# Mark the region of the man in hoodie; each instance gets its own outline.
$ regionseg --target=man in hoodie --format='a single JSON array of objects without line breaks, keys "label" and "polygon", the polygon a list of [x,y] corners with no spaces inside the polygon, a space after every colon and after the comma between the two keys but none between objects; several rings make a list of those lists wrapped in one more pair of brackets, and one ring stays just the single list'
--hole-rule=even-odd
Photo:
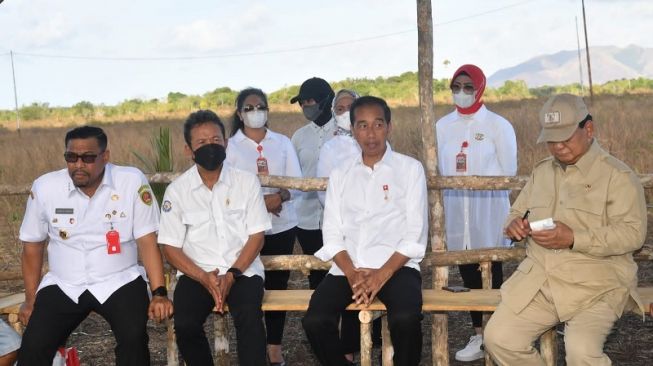
[{"label": "man in hoodie", "polygon": [[[308,123],[295,132],[291,139],[298,156],[303,176],[309,178],[317,176],[317,164],[322,146],[336,134],[337,126],[331,110],[332,101],[335,95],[333,89],[324,79],[313,77],[303,82],[297,95],[290,100],[291,104],[298,102]],[[317,192],[305,192],[296,204],[298,223],[297,237],[304,253],[309,255],[313,254],[323,246],[322,233],[320,229],[323,214],[323,207],[319,200]],[[325,271],[311,271],[309,278],[309,287],[314,290],[327,273]]]}]

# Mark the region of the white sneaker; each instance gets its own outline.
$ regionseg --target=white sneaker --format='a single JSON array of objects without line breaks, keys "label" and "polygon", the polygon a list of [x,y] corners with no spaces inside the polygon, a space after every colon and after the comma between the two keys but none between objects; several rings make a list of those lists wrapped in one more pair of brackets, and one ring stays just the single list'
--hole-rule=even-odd
[{"label": "white sneaker", "polygon": [[484,358],[484,350],[482,349],[483,341],[483,335],[472,335],[466,347],[456,352],[455,357],[456,361],[468,362],[473,361]]}]

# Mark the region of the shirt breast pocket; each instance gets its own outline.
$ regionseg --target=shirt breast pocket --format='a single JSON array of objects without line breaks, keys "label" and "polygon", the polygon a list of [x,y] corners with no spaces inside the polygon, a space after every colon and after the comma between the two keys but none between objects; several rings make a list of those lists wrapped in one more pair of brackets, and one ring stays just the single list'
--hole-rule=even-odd
[{"label": "shirt breast pocket", "polygon": [[186,236],[188,241],[192,242],[196,242],[208,240],[210,233],[211,224],[210,221],[210,216],[209,212],[190,212],[186,213],[182,213],[182,222],[187,228]]},{"label": "shirt breast pocket", "polygon": [[242,239],[246,239],[248,235],[247,233],[246,218],[246,214],[245,209],[230,209],[225,212],[227,226],[232,233],[236,236]]},{"label": "shirt breast pocket", "polygon": [[575,221],[588,228],[601,226],[603,225],[603,221],[605,205],[606,200],[594,197],[589,197],[585,195],[578,195],[578,196],[571,198],[567,206],[570,210],[569,214],[574,216]]},{"label": "shirt breast pocket", "polygon": [[50,223],[51,222],[52,227],[59,229],[60,228],[74,228],[77,224],[77,219],[76,215],[56,214],[52,216]]},{"label": "shirt breast pocket", "polygon": [[104,223],[104,229],[108,232],[109,230],[113,230],[118,232],[120,236],[120,241],[124,242],[128,241],[132,239],[132,230],[131,219],[129,216],[129,211],[122,207],[115,206],[117,207],[109,207],[107,212],[103,215],[102,220]]},{"label": "shirt breast pocket", "polygon": [[539,194],[535,192],[529,197],[528,208],[530,212],[528,220],[531,222],[553,217],[553,196],[548,195],[544,194]]}]

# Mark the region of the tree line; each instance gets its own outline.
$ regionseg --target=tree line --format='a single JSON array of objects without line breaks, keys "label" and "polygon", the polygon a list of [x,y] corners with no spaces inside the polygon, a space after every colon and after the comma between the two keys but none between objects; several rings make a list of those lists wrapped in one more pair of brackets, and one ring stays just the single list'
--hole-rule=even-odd
[{"label": "tree line", "polygon": [[[200,95],[189,95],[178,92],[170,92],[165,98],[144,100],[140,99],[128,99],[116,105],[94,104],[88,101],[81,101],[70,107],[53,107],[46,103],[33,103],[19,108],[20,119],[24,121],[37,120],[57,120],[80,119],[90,121],[97,120],[154,119],[162,116],[183,114],[198,109],[212,109],[219,110],[232,109],[238,91],[227,87],[221,87]],[[398,76],[370,78],[350,78],[332,83],[334,90],[345,88],[356,90],[362,95],[377,95],[396,105],[418,105],[418,77],[416,72],[406,72]],[[484,99],[489,102],[508,100],[517,100],[543,97],[562,92],[582,94],[581,85],[577,83],[560,86],[544,86],[531,88],[522,80],[512,81],[508,80],[500,87],[486,89]],[[594,94],[611,94],[615,95],[653,93],[653,79],[640,77],[635,79],[625,79],[610,81],[594,87]],[[269,93],[269,103],[273,105],[288,105],[290,99],[298,93],[299,85],[294,85]],[[446,103],[450,102],[449,79],[433,79],[433,91],[436,102]],[[0,110],[0,121],[12,121],[16,118],[14,110]]]}]

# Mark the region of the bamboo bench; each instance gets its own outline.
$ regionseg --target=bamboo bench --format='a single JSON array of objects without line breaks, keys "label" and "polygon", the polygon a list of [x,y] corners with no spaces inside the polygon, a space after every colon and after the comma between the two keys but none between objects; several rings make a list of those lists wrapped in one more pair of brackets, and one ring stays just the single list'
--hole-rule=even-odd
[{"label": "bamboo bench", "polygon": [[[500,301],[500,290],[488,290],[482,289],[459,293],[454,293],[442,290],[423,289],[422,291],[423,299],[422,312],[480,311],[493,313]],[[263,298],[262,311],[296,311],[303,312],[307,310],[313,290],[266,290]],[[361,366],[372,366],[372,346],[371,323],[379,314],[386,311],[385,305],[376,298],[368,307],[352,304],[348,306],[346,310],[360,311],[359,316],[361,323],[361,345],[360,356]],[[215,320],[215,358],[218,365],[229,365],[229,347],[226,319],[222,316],[218,315]],[[557,348],[555,327],[545,333],[540,340],[541,353],[547,365],[555,365],[556,361],[555,356]],[[382,331],[382,362],[383,366],[392,365],[393,352],[386,319],[384,316]],[[168,366],[175,366],[179,364],[172,323],[169,323]],[[653,305],[653,287],[642,287],[637,290],[645,303]],[[229,307],[224,307],[227,312]]]}]

